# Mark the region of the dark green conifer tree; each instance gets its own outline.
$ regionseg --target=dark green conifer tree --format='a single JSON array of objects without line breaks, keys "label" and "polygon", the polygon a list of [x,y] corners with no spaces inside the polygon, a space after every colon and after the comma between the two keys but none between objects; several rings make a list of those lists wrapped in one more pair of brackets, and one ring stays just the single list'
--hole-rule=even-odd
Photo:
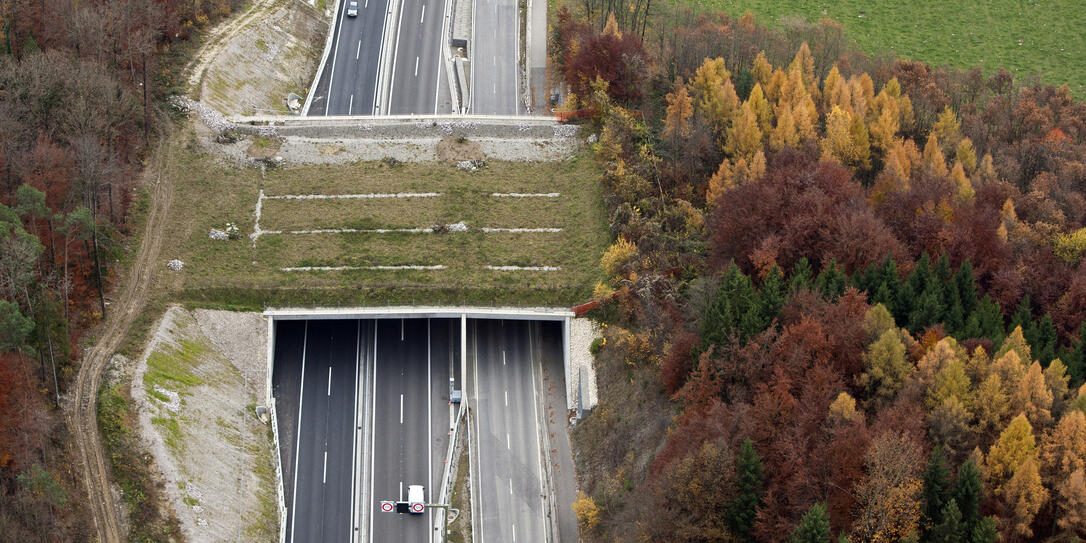
[{"label": "dark green conifer tree", "polygon": [[980,519],[979,505],[983,499],[983,489],[980,471],[972,460],[968,460],[959,467],[957,481],[952,492],[952,496],[961,514],[961,521],[966,533],[972,533]]},{"label": "dark green conifer tree", "polygon": [[1035,325],[1031,327],[1031,336],[1026,337],[1027,342],[1031,347],[1031,352],[1034,358],[1039,361],[1042,367],[1046,368],[1055,357],[1058,337],[1054,324],[1050,315],[1047,312]]},{"label": "dark green conifer tree", "polygon": [[814,284],[816,289],[820,291],[824,297],[830,300],[835,300],[843,294],[847,286],[847,278],[844,274],[838,267],[835,260],[831,259],[830,261],[820,274],[816,278]]},{"label": "dark green conifer tree", "polygon": [[963,338],[986,338],[991,340],[993,348],[1001,344],[1005,334],[1002,311],[998,303],[994,301],[986,293],[967,320]]},{"label": "dark green conifer tree", "polygon": [[1083,322],[1080,326],[1077,334],[1070,346],[1061,349],[1060,358],[1063,363],[1067,366],[1067,373],[1069,377],[1069,384],[1072,389],[1076,389],[1081,386],[1086,378],[1086,322]]},{"label": "dark green conifer tree", "polygon": [[818,503],[811,506],[804,515],[792,534],[791,543],[829,543],[830,539],[830,526],[825,503]]},{"label": "dark green conifer tree", "polygon": [[942,520],[938,525],[934,527],[926,541],[933,543],[968,543],[966,537],[967,533],[961,519],[962,516],[955,500],[952,497],[945,505],[941,513]]},{"label": "dark green conifer tree", "polygon": [[764,279],[760,291],[758,292],[759,300],[759,310],[763,323],[762,328],[766,329],[778,315],[786,300],[787,292],[784,277],[779,267],[774,265]]},{"label": "dark green conifer tree", "polygon": [[703,350],[714,344],[725,345],[734,338],[744,341],[752,335],[761,331],[761,314],[756,293],[749,277],[742,273],[733,261],[718,287],[717,292],[702,321],[701,346]]},{"label": "dark green conifer tree", "polygon": [[758,510],[762,505],[764,474],[762,462],[754,448],[752,441],[748,437],[740,448],[736,463],[735,481],[736,485],[736,498],[730,505],[727,512],[726,521],[730,531],[739,541],[748,542],[755,541],[751,534]]},{"label": "dark green conifer tree", "polygon": [[970,260],[965,260],[953,278],[962,306],[963,315],[967,316],[973,312],[978,301],[976,285]]},{"label": "dark green conifer tree", "polygon": [[990,516],[986,516],[979,520],[974,528],[972,529],[969,543],[995,543],[999,540],[999,536],[996,523],[994,518]]},{"label": "dark green conifer tree", "polygon": [[929,256],[925,253],[922,254],[913,271],[899,289],[897,304],[895,308],[895,313],[900,315],[908,323],[921,295],[925,292],[929,284],[933,282]]},{"label": "dark green conifer tree", "polygon": [[1032,347],[1032,343],[1029,341],[1034,323],[1031,300],[1029,294],[1025,294],[1021,299],[1010,319],[1007,331],[1011,331],[1020,326],[1027,341]]},{"label": "dark green conifer tree", "polygon": [[942,446],[935,446],[932,451],[923,474],[923,506],[922,511],[923,517],[920,530],[922,539],[928,535],[934,527],[938,526],[943,520],[943,512],[947,502],[950,483],[950,471],[946,463],[946,457]]},{"label": "dark green conifer tree", "polygon": [[789,282],[789,289],[793,294],[799,290],[811,287],[813,279],[813,272],[807,257],[802,257],[797,261],[793,267]]}]

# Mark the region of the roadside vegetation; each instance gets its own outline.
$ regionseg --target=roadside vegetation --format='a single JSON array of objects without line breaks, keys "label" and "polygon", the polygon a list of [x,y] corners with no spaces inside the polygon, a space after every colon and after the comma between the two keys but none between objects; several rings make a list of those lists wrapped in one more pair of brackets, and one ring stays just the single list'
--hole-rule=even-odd
[{"label": "roadside vegetation", "polygon": [[921,542],[1078,541],[1086,531],[1086,261],[1086,187],[1081,183],[1086,142],[1086,105],[1073,100],[1067,88],[1017,81],[1010,72],[937,70],[920,62],[866,55],[832,22],[796,26],[783,33],[712,10],[695,14],[633,2],[587,2],[557,10],[551,58],[572,92],[561,115],[584,120],[600,139],[593,147],[616,240],[600,259],[609,279],[597,289],[604,338],[595,350],[601,403],[572,432],[584,498],[577,503],[589,541],[916,541]]}]

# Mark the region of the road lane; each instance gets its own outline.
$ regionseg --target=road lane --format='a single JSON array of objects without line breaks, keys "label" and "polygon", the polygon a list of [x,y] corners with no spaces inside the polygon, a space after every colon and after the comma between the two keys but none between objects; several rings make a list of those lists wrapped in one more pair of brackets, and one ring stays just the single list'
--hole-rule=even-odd
[{"label": "road lane", "polygon": [[381,113],[396,114],[434,114],[451,112],[451,106],[445,98],[448,94],[448,84],[443,72],[443,58],[441,53],[443,24],[447,0],[402,0],[396,28],[396,42],[394,46],[392,76],[389,92],[389,106]]},{"label": "road lane", "polygon": [[288,525],[290,541],[348,541],[354,524],[351,515],[353,470],[354,414],[357,371],[357,340],[360,321],[346,320],[327,321],[309,321],[305,328],[302,370],[299,384],[300,396],[294,479],[291,502],[294,506]]},{"label": "road lane", "polygon": [[473,23],[474,29],[470,54],[471,58],[471,74],[470,113],[481,115],[520,115],[523,109],[519,98],[518,79],[519,69],[518,42],[519,22],[517,0],[474,0]]},{"label": "road lane", "polygon": [[359,0],[357,17],[346,17],[346,10],[350,0],[340,0],[339,15],[336,20],[337,27],[332,34],[333,41],[323,73],[312,90],[314,94],[309,111],[309,116],[326,115],[370,115],[376,113],[377,83],[381,44],[384,37],[385,21],[389,5],[387,0]]},{"label": "road lane", "polygon": [[476,467],[479,511],[475,515],[480,542],[542,542],[546,540],[541,462],[538,404],[538,361],[533,355],[532,323],[528,321],[476,320],[475,325],[475,357],[473,375],[474,421],[478,445]]},{"label": "road lane", "polygon": [[427,332],[429,320],[423,319],[387,319],[377,321],[376,346],[376,366],[374,379],[373,468],[370,510],[372,516],[370,541],[428,541],[432,517],[429,512],[421,515],[380,513],[379,500],[405,500],[408,485],[424,484],[427,500],[431,495],[433,484],[430,441],[431,407]]}]

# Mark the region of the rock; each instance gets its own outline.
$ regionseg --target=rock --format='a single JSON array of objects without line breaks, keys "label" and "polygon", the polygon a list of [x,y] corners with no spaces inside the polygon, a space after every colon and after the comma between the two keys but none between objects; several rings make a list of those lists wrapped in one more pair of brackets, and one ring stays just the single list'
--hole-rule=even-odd
[{"label": "rock", "polygon": [[215,229],[217,228],[211,228],[208,235],[209,239],[219,241],[224,241],[229,239],[229,235],[226,231]]},{"label": "rock", "polygon": [[177,272],[182,270],[183,266],[183,262],[177,259],[172,259],[166,264],[167,268],[173,271]]}]

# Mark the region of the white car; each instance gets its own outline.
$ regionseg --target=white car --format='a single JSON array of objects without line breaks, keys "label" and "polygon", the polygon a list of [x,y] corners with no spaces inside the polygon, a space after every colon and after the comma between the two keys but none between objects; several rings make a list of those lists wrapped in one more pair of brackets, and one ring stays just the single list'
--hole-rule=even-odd
[{"label": "white car", "polygon": [[425,508],[424,487],[421,485],[409,485],[408,490],[408,497],[407,501],[409,505],[409,511],[413,514],[420,514],[424,512]]},{"label": "white car", "polygon": [[347,10],[347,16],[352,17],[356,17],[358,13],[358,5],[357,1],[353,0],[349,2]]}]

